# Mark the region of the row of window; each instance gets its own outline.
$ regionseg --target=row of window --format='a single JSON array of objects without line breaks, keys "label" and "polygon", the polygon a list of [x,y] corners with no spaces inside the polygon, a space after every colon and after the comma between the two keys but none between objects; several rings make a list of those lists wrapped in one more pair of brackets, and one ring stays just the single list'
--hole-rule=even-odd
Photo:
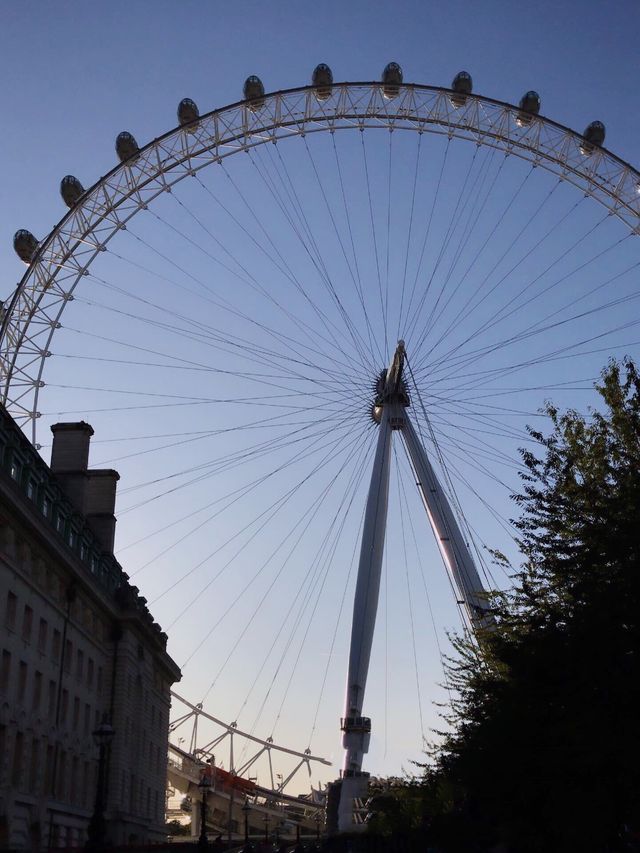
[{"label": "row of window", "polygon": [[0,726],[0,766],[5,768],[9,778],[4,781],[14,790],[35,796],[46,795],[81,808],[90,808],[95,790],[97,765],[96,759],[86,759],[59,748],[56,756],[56,746],[46,738],[35,735],[30,737],[19,731],[15,733],[12,739],[8,738],[6,726]]},{"label": "row of window", "polygon": [[150,786],[144,784],[144,780],[133,773],[122,770],[121,778],[120,799],[122,808],[135,815],[144,815],[160,822],[164,815],[164,791],[152,790]]},{"label": "row of window", "polygon": [[[29,644],[35,639],[37,643],[37,649],[42,655],[46,654],[50,639],[49,653],[52,661],[58,665],[62,652],[62,634],[56,627],[51,632],[47,620],[41,617],[38,626],[37,635],[33,637],[34,631],[34,616],[32,607],[26,603],[23,609],[20,635],[24,641]],[[74,648],[72,640],[66,639],[65,643],[63,667],[65,672],[69,674],[74,674],[79,683],[85,684],[89,689],[93,689],[95,679],[99,695],[102,685],[102,668],[97,666],[97,680],[96,676],[96,668],[93,658],[85,655],[84,651],[76,646],[74,659]],[[5,618],[5,624],[9,630],[16,630],[17,624],[18,598],[10,589],[7,595]]]},{"label": "row of window", "polygon": [[[14,530],[4,525],[3,532],[6,539],[13,543],[19,560],[24,564],[34,583],[48,598],[65,607],[68,606],[69,582],[45,563],[37,554],[33,553],[28,543],[16,536]],[[104,624],[95,611],[84,597],[78,596],[71,604],[72,611],[76,612],[78,621],[82,623],[86,629],[99,638],[104,635]]]},{"label": "row of window", "polygon": [[[57,680],[45,678],[42,672],[36,669],[33,674],[32,682],[29,686],[28,677],[29,665],[21,659],[13,676],[12,656],[9,650],[3,648],[0,663],[0,692],[8,696],[12,687],[12,678],[16,678],[14,701],[19,706],[36,713],[45,712],[50,722],[62,725],[71,724],[75,733],[89,735],[92,724],[91,704],[82,701],[80,696],[71,697],[69,690],[63,687],[59,692]],[[93,715],[93,725],[98,726],[100,719],[100,712],[95,708]]]},{"label": "row of window", "polygon": [[[63,495],[54,479],[50,479],[47,468],[35,454],[29,455],[27,461],[0,424],[0,466],[4,467],[52,525],[85,564],[103,588],[113,594],[123,587],[128,588],[121,568],[113,556],[105,553],[90,527]],[[133,595],[134,601],[149,619],[150,615],[143,601],[136,599],[136,588],[129,588]],[[47,570],[47,586],[52,578],[52,573]]]},{"label": "row of window", "polygon": [[[48,520],[52,522],[55,528],[65,539],[71,548],[75,548],[82,537],[83,523],[80,516],[75,522],[73,518],[76,514],[68,500],[56,500],[52,493],[47,491],[45,483],[39,481],[34,474],[31,466],[19,458],[17,452],[14,448],[7,448],[5,452],[10,459],[8,466],[10,476],[25,491],[28,498],[37,505],[42,515]],[[85,539],[84,544],[87,551],[90,546],[90,542]]]},{"label": "row of window", "polygon": [[[9,739],[6,726],[0,725],[0,767],[5,767],[9,777],[5,781],[0,777],[0,787],[10,786],[13,790],[35,796],[45,795],[81,808],[90,809],[95,791],[97,767],[96,758],[86,758],[58,747],[56,755],[56,746],[46,738],[35,735],[29,737],[24,732],[18,731]],[[134,773],[122,770],[120,791],[112,791],[113,802],[120,800],[120,806],[134,814],[143,815],[161,822],[164,798],[158,788],[154,790]]]},{"label": "row of window", "polygon": [[166,722],[163,718],[161,708],[156,706],[151,695],[151,691],[143,688],[142,677],[138,672],[137,676],[130,672],[127,677],[127,698],[131,700],[134,695],[139,714],[144,726],[161,733]]},{"label": "row of window", "polygon": [[46,483],[36,476],[33,467],[19,457],[16,447],[4,447],[4,464],[13,480],[21,487],[28,497],[38,508],[43,517],[47,519],[72,550],[77,553],[82,561],[88,564],[90,571],[106,586],[113,591],[120,585],[120,571],[114,560],[104,559],[102,546],[97,542],[93,533],[84,520],[74,509],[68,499],[62,498],[57,500]]},{"label": "row of window", "polygon": [[131,719],[128,715],[124,721],[124,730],[123,735],[125,747],[133,746],[136,751],[136,759],[141,762],[153,772],[157,772],[164,771],[166,759],[166,744],[164,749],[159,745],[155,743],[151,737],[147,737],[146,727],[137,722],[132,723]]},{"label": "row of window", "polygon": [[106,627],[104,622],[86,597],[82,595],[77,595],[70,604],[69,599],[69,580],[61,575],[45,562],[38,553],[34,551],[29,543],[19,536],[13,528],[6,524],[0,524],[0,530],[5,548],[9,553],[13,552],[32,581],[47,598],[66,608],[69,604],[75,620],[99,640],[106,638]]}]

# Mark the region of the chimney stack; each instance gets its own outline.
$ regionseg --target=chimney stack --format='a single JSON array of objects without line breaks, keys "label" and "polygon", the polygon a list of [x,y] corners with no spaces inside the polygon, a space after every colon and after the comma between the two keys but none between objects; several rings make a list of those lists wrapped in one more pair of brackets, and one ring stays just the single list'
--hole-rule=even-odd
[{"label": "chimney stack", "polygon": [[85,493],[85,517],[104,548],[108,553],[113,554],[116,522],[115,511],[116,488],[119,475],[117,471],[110,469],[89,470]]},{"label": "chimney stack", "polygon": [[58,423],[51,426],[53,441],[51,460],[51,470],[56,475],[64,490],[78,511],[84,515],[84,498],[88,464],[90,439],[94,432],[92,428],[88,423],[83,421],[75,423]]},{"label": "chimney stack", "polygon": [[83,421],[74,423],[58,423],[51,426],[53,437],[51,468],[66,493],[79,513],[83,514],[107,553],[113,554],[116,519],[114,514],[117,482],[119,478],[117,471],[111,469],[95,470],[88,470],[90,438],[95,433],[88,423]]}]

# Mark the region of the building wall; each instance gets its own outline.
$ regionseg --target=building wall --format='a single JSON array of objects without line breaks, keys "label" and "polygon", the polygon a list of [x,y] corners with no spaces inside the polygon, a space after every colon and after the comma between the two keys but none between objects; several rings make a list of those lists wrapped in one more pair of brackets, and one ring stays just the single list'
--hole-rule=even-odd
[{"label": "building wall", "polygon": [[145,602],[107,548],[104,529],[94,530],[57,479],[4,411],[0,411],[0,846],[23,848],[83,845],[96,791],[97,751],[91,733],[105,716],[116,730],[109,756],[107,819],[112,840],[117,843],[163,839],[170,686],[181,674],[166,652],[166,637],[150,615]]},{"label": "building wall", "polygon": [[[170,685],[166,671],[136,631],[134,625],[124,620],[120,624],[122,633],[117,642],[117,663],[112,684],[112,726],[121,734],[119,748],[112,750],[110,765],[110,806],[114,820],[120,827],[120,843],[164,838],[166,774],[170,697],[169,693]],[[114,672],[112,667],[109,673],[113,679]]]}]

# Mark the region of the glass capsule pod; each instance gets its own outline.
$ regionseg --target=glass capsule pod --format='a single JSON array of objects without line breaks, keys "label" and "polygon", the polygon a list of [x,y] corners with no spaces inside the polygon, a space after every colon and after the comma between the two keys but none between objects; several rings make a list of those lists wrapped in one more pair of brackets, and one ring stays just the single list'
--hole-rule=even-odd
[{"label": "glass capsule pod", "polygon": [[449,97],[451,104],[457,108],[463,107],[466,103],[467,97],[472,91],[472,77],[467,71],[460,71],[454,78],[452,82],[451,87],[453,93]]},{"label": "glass capsule pod", "polygon": [[400,87],[403,81],[403,75],[402,70],[398,63],[390,61],[384,69],[382,76],[382,91],[385,98],[392,99],[396,97],[399,93]]},{"label": "glass capsule pod", "polygon": [[524,94],[519,103],[519,111],[515,118],[516,124],[520,127],[524,127],[528,126],[536,115],[538,115],[541,107],[541,99],[537,92],[530,90]]},{"label": "glass capsule pod", "polygon": [[84,194],[85,190],[80,181],[75,176],[67,175],[61,180],[60,187],[60,193],[64,202],[68,208],[72,209]]},{"label": "glass capsule pod", "polygon": [[185,98],[180,101],[177,110],[177,114],[179,125],[188,129],[194,129],[197,124],[200,117],[199,110],[195,102],[189,98]]},{"label": "glass capsule pod", "polygon": [[250,110],[255,111],[261,108],[264,104],[264,98],[265,90],[262,81],[256,75],[251,75],[246,80],[244,84],[243,91],[244,99],[249,102],[247,105]]},{"label": "glass capsule pod", "polygon": [[316,87],[315,96],[319,101],[323,101],[329,98],[332,92],[333,76],[331,70],[328,65],[321,63],[316,66],[313,72],[312,79],[312,85]]},{"label": "glass capsule pod", "polygon": [[586,156],[590,155],[593,151],[595,147],[601,147],[604,143],[606,132],[604,123],[596,120],[589,124],[583,133],[583,141],[580,146],[581,153]]},{"label": "glass capsule pod", "polygon": [[26,264],[30,264],[38,248],[38,241],[31,232],[26,229],[20,229],[14,234],[13,245],[14,249],[19,258]]},{"label": "glass capsule pod", "polygon": [[135,139],[132,134],[126,131],[123,131],[117,136],[115,145],[117,154],[121,162],[125,162],[138,154],[140,149]]}]

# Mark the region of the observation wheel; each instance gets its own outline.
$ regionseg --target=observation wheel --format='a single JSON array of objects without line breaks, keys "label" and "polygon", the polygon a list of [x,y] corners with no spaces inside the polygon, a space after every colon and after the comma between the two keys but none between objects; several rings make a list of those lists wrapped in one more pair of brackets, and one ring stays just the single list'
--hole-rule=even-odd
[{"label": "observation wheel", "polygon": [[[412,431],[410,440],[385,444],[389,509],[378,550],[378,595],[363,622],[381,615],[364,657],[373,661],[366,699],[378,721],[369,758],[373,770],[390,773],[418,753],[437,717],[429,710],[451,626],[487,622],[482,589],[508,584],[508,577],[495,577],[486,547],[515,559],[509,495],[518,489],[518,449],[528,443],[526,424],[539,424],[545,399],[584,410],[604,361],[638,353],[640,174],[604,148],[604,125],[594,121],[580,134],[540,115],[540,98],[531,91],[516,105],[476,95],[464,71],[446,88],[403,83],[401,68],[391,63],[377,82],[335,84],[327,66],[317,66],[312,85],[266,95],[259,78],[247,78],[243,101],[203,115],[188,98],[179,104],[177,127],[140,148],[129,132],[117,136],[118,166],[87,189],[71,175],[60,186],[68,211],[43,241],[19,230],[13,245],[29,267],[3,309],[1,340],[2,401],[31,439],[46,451],[53,422],[86,418],[94,425],[100,465],[121,471],[117,555],[170,637],[170,651],[185,671],[181,693],[259,738],[280,737],[318,754],[332,754],[348,656],[349,626],[368,496],[376,489],[382,429]],[[369,731],[360,704],[345,707],[353,742]],[[424,505],[438,534],[428,490],[443,500],[439,544],[425,522]],[[459,549],[465,549],[479,583],[461,580]]]}]

